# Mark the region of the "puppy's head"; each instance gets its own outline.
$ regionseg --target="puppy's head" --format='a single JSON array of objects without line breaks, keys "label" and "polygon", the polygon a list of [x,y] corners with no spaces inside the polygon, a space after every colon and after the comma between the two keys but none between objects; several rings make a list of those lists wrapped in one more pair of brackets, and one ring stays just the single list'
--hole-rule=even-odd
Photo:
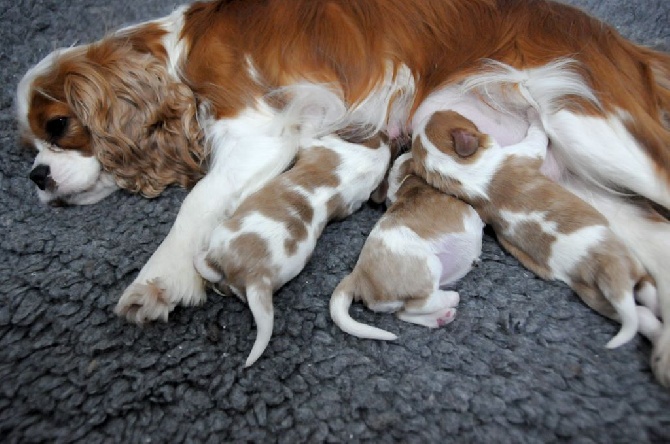
[{"label": "puppy's head", "polygon": [[474,123],[457,112],[451,111],[438,111],[431,116],[423,131],[427,138],[439,151],[452,157],[459,162],[467,163],[474,162],[481,154],[480,152],[488,146],[488,136],[480,132]]}]

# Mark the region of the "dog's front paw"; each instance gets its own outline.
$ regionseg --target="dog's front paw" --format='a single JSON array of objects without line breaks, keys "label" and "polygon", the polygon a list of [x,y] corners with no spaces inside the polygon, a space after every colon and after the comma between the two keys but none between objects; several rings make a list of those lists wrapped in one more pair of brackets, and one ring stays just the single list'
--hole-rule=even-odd
[{"label": "dog's front paw", "polygon": [[670,326],[665,326],[663,332],[655,342],[652,350],[651,363],[652,370],[660,384],[666,387],[670,387]]},{"label": "dog's front paw", "polygon": [[192,273],[176,274],[172,277],[155,278],[148,280],[138,279],[126,289],[119,300],[115,309],[115,313],[120,316],[125,317],[128,321],[140,324],[160,319],[167,322],[169,313],[178,305],[198,305],[205,301],[206,295],[202,280],[194,269]]},{"label": "dog's front paw", "polygon": [[167,321],[169,312],[173,310],[174,306],[170,301],[166,290],[158,278],[146,283],[134,283],[126,289],[117,304],[115,311],[117,315],[125,317],[128,321],[140,324],[150,321],[161,319],[165,322]]}]

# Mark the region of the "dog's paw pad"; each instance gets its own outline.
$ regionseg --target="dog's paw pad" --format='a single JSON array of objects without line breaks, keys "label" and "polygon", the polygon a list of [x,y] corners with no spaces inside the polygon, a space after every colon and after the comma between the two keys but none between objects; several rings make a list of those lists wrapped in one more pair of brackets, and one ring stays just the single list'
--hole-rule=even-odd
[{"label": "dog's paw pad", "polygon": [[451,309],[449,310],[448,310],[439,317],[438,317],[436,321],[437,323],[437,327],[442,327],[450,323],[454,320],[456,314],[456,310],[452,309]]}]

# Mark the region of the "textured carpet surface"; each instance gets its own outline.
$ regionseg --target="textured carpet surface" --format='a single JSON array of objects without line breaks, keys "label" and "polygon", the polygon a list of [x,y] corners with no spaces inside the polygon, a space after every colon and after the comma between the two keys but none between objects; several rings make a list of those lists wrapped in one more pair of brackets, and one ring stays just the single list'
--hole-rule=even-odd
[{"label": "textured carpet surface", "polygon": [[[116,318],[111,311],[118,297],[168,231],[186,192],[174,188],[152,201],[120,191],[96,206],[60,209],[41,207],[27,178],[32,156],[19,148],[12,104],[16,84],[27,68],[55,47],[90,41],[119,26],[167,14],[177,4],[173,1],[0,0],[0,146],[0,437],[9,442],[114,441],[118,442],[243,441],[316,442],[320,441],[487,442],[670,442],[670,392],[656,384],[649,369],[650,344],[640,337],[615,352],[603,348],[618,326],[586,308],[566,286],[535,279],[487,235],[481,264],[458,285],[462,300],[456,321],[437,332],[404,323],[389,315],[376,315],[357,305],[351,309],[355,317],[399,334],[398,342],[383,343],[348,337],[330,322],[327,307],[331,291],[353,266],[367,234],[381,213],[368,206],[345,221],[328,226],[307,269],[276,295],[276,330],[267,351],[254,367],[244,370],[243,363],[256,335],[251,314],[238,300],[211,295],[203,307],[176,309],[169,322],[137,327]],[[670,3],[666,0],[574,0],[576,4],[613,24],[625,35],[640,43],[670,49]]]}]

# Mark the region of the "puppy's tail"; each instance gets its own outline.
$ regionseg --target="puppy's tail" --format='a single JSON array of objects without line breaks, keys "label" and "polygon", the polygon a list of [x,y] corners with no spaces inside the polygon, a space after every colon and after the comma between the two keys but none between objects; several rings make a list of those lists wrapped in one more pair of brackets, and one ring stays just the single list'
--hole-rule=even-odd
[{"label": "puppy's tail", "polygon": [[247,287],[247,301],[255,321],[257,331],[255,341],[244,366],[248,367],[255,363],[262,354],[268,345],[272,335],[274,317],[272,301],[272,290],[269,286],[262,284],[253,284]]},{"label": "puppy's tail", "polygon": [[379,328],[361,323],[353,319],[349,314],[349,309],[353,300],[353,294],[355,287],[355,280],[352,273],[341,281],[334,291],[330,301],[330,314],[335,324],[345,332],[357,337],[370,339],[385,340],[393,340],[398,339],[396,335]]},{"label": "puppy's tail", "polygon": [[606,344],[606,348],[613,349],[618,347],[630,341],[637,334],[639,327],[639,319],[634,297],[632,291],[626,293],[624,297],[621,300],[617,301],[610,299],[610,301],[618,314],[622,325],[618,333]]}]

